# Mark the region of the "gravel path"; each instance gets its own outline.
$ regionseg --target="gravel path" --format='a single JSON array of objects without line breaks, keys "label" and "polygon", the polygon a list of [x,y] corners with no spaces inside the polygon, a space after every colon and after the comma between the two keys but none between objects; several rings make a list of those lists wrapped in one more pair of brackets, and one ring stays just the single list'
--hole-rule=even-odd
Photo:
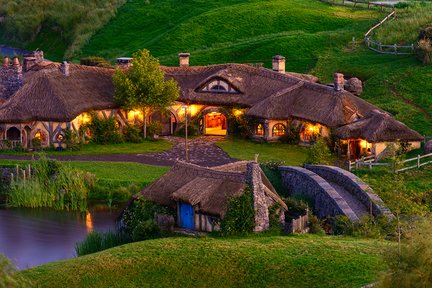
[{"label": "gravel path", "polygon": [[[144,164],[164,166],[171,166],[178,160],[185,160],[185,144],[184,139],[176,137],[164,137],[162,138],[176,143],[171,150],[155,153],[131,154],[88,155],[66,156],[50,156],[50,158],[65,161],[93,161],[116,162],[134,162]],[[214,136],[207,136],[188,140],[189,162],[203,166],[208,166],[208,167],[221,165],[237,161],[236,159],[230,158],[228,154],[214,144],[216,142],[222,140],[224,137]],[[0,155],[0,159],[17,160],[30,160],[33,156]]]}]

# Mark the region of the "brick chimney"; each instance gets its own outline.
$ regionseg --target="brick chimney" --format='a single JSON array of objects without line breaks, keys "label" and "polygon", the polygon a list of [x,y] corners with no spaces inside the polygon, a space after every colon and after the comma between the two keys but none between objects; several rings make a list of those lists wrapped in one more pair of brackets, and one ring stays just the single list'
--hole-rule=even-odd
[{"label": "brick chimney", "polygon": [[60,69],[61,71],[67,78],[70,74],[70,64],[66,61],[65,61],[61,64]]},{"label": "brick chimney", "polygon": [[19,58],[18,57],[14,57],[13,60],[13,66],[15,67],[19,67],[20,65]]},{"label": "brick chimney", "polygon": [[280,55],[275,55],[277,56],[273,56],[272,61],[272,67],[273,71],[281,73],[285,73],[285,57],[284,57]]},{"label": "brick chimney", "polygon": [[179,59],[179,63],[180,67],[188,67],[189,65],[189,63],[190,53],[180,53],[179,55],[178,53]]},{"label": "brick chimney", "polygon": [[7,67],[9,67],[9,59],[6,55],[3,60],[3,65],[2,66],[6,68]]},{"label": "brick chimney", "polygon": [[344,90],[345,79],[344,78],[344,74],[338,73],[334,73],[334,90],[336,91],[340,91]]},{"label": "brick chimney", "polygon": [[37,51],[33,51],[33,53],[36,63],[39,63],[44,61],[44,53],[43,51],[35,50]]},{"label": "brick chimney", "polygon": [[29,71],[32,67],[36,65],[36,57],[24,57],[23,64],[23,69],[25,72]]}]

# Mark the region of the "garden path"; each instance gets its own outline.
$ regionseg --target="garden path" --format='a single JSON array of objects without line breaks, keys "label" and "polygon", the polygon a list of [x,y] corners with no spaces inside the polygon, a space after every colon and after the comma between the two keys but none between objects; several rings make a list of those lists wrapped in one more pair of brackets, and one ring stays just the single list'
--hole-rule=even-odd
[{"label": "garden path", "polygon": [[[115,162],[134,162],[144,164],[164,166],[171,166],[178,160],[185,160],[185,145],[184,138],[174,137],[163,137],[161,138],[177,143],[170,150],[156,153],[130,154],[114,154],[63,156],[49,156],[49,158],[56,159],[62,161],[92,161]],[[219,141],[220,141],[224,138],[220,136],[203,136],[188,140],[189,162],[203,166],[218,166],[236,161],[236,159],[230,158],[228,154],[214,144]],[[30,160],[33,156],[4,155],[0,155],[0,159],[17,160]]]}]

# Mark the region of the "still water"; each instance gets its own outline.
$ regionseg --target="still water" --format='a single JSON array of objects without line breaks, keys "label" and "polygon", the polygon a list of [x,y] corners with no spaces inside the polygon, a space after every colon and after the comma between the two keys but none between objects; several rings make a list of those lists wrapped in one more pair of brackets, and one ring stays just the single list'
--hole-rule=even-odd
[{"label": "still water", "polygon": [[75,257],[75,251],[74,249],[76,242],[84,240],[87,234],[93,230],[102,231],[113,230],[115,226],[115,219],[119,214],[119,210],[112,210],[106,209],[102,210],[90,209],[88,213],[54,211],[43,209],[4,209],[0,208],[0,252],[10,258],[20,270],[50,262],[68,258]]}]

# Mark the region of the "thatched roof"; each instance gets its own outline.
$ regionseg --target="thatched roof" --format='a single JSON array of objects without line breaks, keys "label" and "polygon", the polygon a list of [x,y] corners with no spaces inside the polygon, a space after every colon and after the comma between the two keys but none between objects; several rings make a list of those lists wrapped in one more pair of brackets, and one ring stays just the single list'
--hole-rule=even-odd
[{"label": "thatched roof", "polygon": [[65,76],[60,70],[60,65],[57,63],[48,63],[43,66],[36,66],[37,70],[26,75],[25,84],[8,100],[0,107],[0,122],[22,122],[38,120],[46,120],[64,122],[70,121],[80,114],[86,111],[111,108],[115,107],[113,100],[113,94],[114,90],[111,76],[114,70],[105,68],[83,66],[70,64],[70,76]]},{"label": "thatched roof", "polygon": [[[245,107],[250,107],[269,96],[281,90],[296,84],[301,79],[307,81],[318,81],[318,78],[310,75],[295,73],[287,73],[283,74],[261,67],[255,67],[244,64],[217,64],[219,65],[179,67],[162,67],[165,73],[166,79],[173,78],[178,82],[181,89],[181,95],[179,100],[191,104],[195,103],[213,105],[241,105]],[[241,93],[238,94],[214,93],[201,92],[199,88],[214,79],[222,79],[229,83]]]},{"label": "thatched roof", "polygon": [[377,108],[371,104],[352,94],[346,91],[335,91],[332,87],[310,82],[298,80],[294,85],[278,92],[256,104],[247,113],[246,115],[261,118],[279,120],[284,120],[292,118],[298,118],[325,125],[331,127],[335,127],[352,122],[354,119],[363,117],[371,111]]},{"label": "thatched roof", "polygon": [[[171,206],[177,201],[185,202],[197,207],[201,213],[223,217],[226,212],[228,202],[231,197],[237,197],[242,195],[246,186],[247,180],[247,166],[252,161],[241,161],[212,168],[202,167],[197,165],[179,161],[163,176],[157,181],[145,188],[140,194],[146,198],[162,205]],[[269,191],[270,197],[276,201],[280,199],[271,184],[263,182]]]},{"label": "thatched roof", "polygon": [[404,124],[396,120],[387,113],[377,110],[373,110],[365,117],[359,120],[344,126],[338,128],[333,131],[333,135],[334,135],[342,139],[364,139],[371,143],[400,140],[398,141],[422,141],[423,137],[417,132],[409,128]]}]

